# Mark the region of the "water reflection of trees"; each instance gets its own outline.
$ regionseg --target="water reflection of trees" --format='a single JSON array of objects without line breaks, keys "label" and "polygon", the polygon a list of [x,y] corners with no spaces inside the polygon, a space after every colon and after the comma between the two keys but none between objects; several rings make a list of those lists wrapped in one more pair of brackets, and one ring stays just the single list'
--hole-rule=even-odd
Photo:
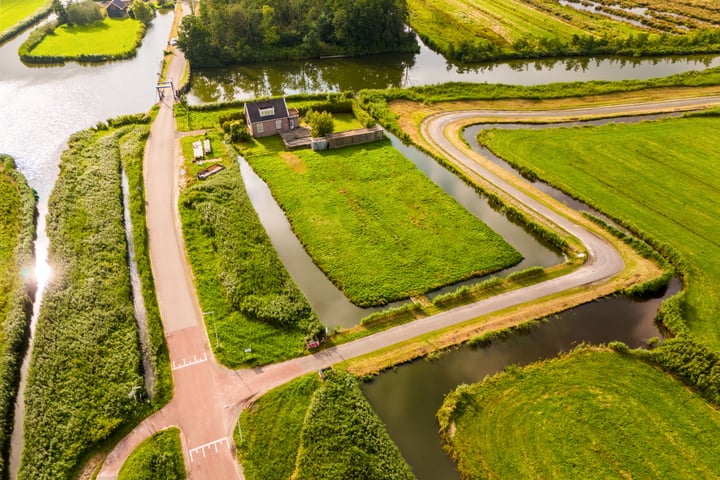
[{"label": "water reflection of trees", "polygon": [[376,55],[364,57],[326,59],[322,60],[279,62],[264,64],[245,65],[224,69],[217,69],[194,72],[192,94],[199,103],[282,95],[304,92],[356,91],[367,88],[403,87],[405,73],[415,65],[414,55],[408,55]]}]

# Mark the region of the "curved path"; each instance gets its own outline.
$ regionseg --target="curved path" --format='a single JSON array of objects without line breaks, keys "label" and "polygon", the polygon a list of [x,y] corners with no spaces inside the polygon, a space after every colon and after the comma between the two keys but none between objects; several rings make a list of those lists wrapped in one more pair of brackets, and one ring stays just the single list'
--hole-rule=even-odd
[{"label": "curved path", "polygon": [[[122,440],[107,457],[97,478],[101,480],[115,479],[122,464],[135,447],[152,433],[176,425],[181,429],[188,479],[243,479],[242,471],[236,460],[232,435],[240,410],[252,399],[268,390],[306,373],[398,343],[435,330],[451,326],[488,313],[530,301],[571,288],[604,280],[624,269],[622,259],[609,243],[551,210],[477,164],[444,137],[445,128],[453,122],[479,117],[519,118],[579,115],[608,115],[625,112],[699,108],[711,104],[720,104],[720,97],[700,100],[685,100],[652,104],[550,112],[509,112],[487,111],[452,112],[431,117],[423,123],[423,134],[434,145],[463,166],[485,177],[488,181],[581,240],[587,248],[588,258],[585,264],[570,274],[397,327],[308,356],[252,370],[229,371],[215,363],[184,249],[177,209],[178,175],[181,166],[178,139],[171,105],[163,103],[152,127],[145,154],[145,179],[150,252],[159,305],[171,358],[175,388],[173,400],[165,407],[144,421]],[[171,61],[169,77],[180,78],[185,59],[179,54]]]}]

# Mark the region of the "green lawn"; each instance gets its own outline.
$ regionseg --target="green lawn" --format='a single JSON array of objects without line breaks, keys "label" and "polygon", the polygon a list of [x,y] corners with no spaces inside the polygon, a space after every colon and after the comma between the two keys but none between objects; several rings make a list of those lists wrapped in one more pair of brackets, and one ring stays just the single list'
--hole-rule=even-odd
[{"label": "green lawn", "polygon": [[143,26],[142,22],[131,19],[114,19],[106,18],[100,23],[82,27],[62,25],[51,34],[47,36],[30,52],[30,56],[64,57],[69,58],[85,55],[104,55],[111,56],[124,54],[135,49],[138,37],[142,30]]},{"label": "green lawn", "polygon": [[665,478],[680,479],[715,478],[720,469],[720,457],[717,453],[717,440],[720,435],[720,412],[669,376],[640,360],[613,352],[582,349],[567,356],[521,369],[516,368],[472,386],[462,386],[447,396],[438,416],[446,446],[457,460],[464,479],[534,479]]},{"label": "green lawn", "polygon": [[456,203],[386,141],[381,141],[319,153],[308,150],[267,154],[248,157],[248,161],[269,186],[278,202],[286,213],[295,232],[317,264],[351,301],[362,306],[380,304],[426,292],[460,280],[499,270],[521,260],[520,254],[479,220]]},{"label": "green lawn", "polygon": [[42,8],[49,3],[47,0],[2,0],[0,3],[0,34]]},{"label": "green lawn", "polygon": [[531,169],[540,177],[629,225],[680,255],[683,262],[687,291],[684,313],[690,331],[720,349],[720,290],[716,287],[720,281],[720,205],[717,198],[720,187],[720,138],[717,134],[720,123],[719,115],[666,120],[636,124],[597,127],[538,130],[493,131],[484,137],[491,149],[512,163]]},{"label": "green lawn", "polygon": [[156,433],[139,445],[131,454],[123,465],[118,475],[118,480],[184,480],[186,475],[179,429],[174,427]]}]

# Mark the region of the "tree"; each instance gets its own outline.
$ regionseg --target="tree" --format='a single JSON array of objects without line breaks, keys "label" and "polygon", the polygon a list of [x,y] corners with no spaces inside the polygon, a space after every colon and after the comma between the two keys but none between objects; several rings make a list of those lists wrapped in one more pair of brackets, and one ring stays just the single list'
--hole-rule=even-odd
[{"label": "tree", "polygon": [[67,24],[69,20],[68,14],[64,5],[60,0],[53,0],[52,7],[54,13],[57,15],[58,25]]},{"label": "tree", "polygon": [[71,25],[83,26],[92,24],[103,20],[105,16],[101,6],[91,0],[86,0],[81,2],[71,2],[66,6],[66,10],[68,18],[68,24]]},{"label": "tree", "polygon": [[311,135],[314,137],[321,137],[329,134],[334,131],[334,121],[332,115],[328,112],[325,111],[321,112],[315,112],[312,110],[308,110],[305,117],[306,122],[310,125],[311,131]]},{"label": "tree", "polygon": [[134,0],[134,1],[131,7],[131,13],[134,18],[140,21],[144,24],[147,25],[154,19],[155,15],[154,9],[142,0]]}]

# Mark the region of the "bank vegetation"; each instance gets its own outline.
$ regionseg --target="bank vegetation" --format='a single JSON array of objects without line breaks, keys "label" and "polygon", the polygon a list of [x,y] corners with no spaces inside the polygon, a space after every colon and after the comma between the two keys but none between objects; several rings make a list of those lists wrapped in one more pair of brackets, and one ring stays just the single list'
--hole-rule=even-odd
[{"label": "bank vegetation", "polygon": [[0,478],[6,478],[8,474],[8,459],[20,368],[27,343],[27,339],[36,285],[36,278],[34,270],[34,250],[36,207],[37,198],[35,192],[30,188],[11,157],[4,155],[0,155],[0,242]]},{"label": "bank vegetation", "polygon": [[387,433],[384,426],[364,396],[355,378],[341,371],[325,373],[322,381],[315,374],[302,377],[267,393],[241,414],[240,427],[235,436],[238,454],[248,480],[258,480],[270,478],[322,479],[355,478],[380,479],[414,479],[413,474]]},{"label": "bank vegetation", "polygon": [[[122,163],[134,163],[130,191],[142,188],[138,175],[148,126],[127,125],[115,129],[103,123],[96,129],[73,134],[62,157],[60,174],[50,199],[47,221],[50,244],[47,258],[53,273],[46,290],[34,337],[34,344],[25,396],[26,402],[24,445],[18,479],[73,478],[79,468],[90,455],[110,445],[116,438],[169,399],[171,391],[167,354],[154,296],[154,290],[148,260],[137,262],[143,284],[143,295],[147,303],[152,356],[158,372],[157,392],[146,391],[142,371],[141,352],[131,290],[120,181]],[[141,196],[132,201],[133,218],[137,218]],[[138,255],[147,254],[146,246],[136,236]],[[134,230],[145,230],[143,221]],[[127,123],[131,119],[122,119],[119,124]]]}]

